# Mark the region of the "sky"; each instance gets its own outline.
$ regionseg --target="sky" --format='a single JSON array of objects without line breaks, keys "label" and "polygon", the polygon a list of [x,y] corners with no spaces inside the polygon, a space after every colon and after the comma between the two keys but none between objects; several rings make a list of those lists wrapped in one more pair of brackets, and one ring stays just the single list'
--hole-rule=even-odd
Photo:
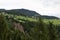
[{"label": "sky", "polygon": [[8,9],[6,10],[15,9],[21,9],[22,8],[32,10],[37,12],[42,15],[44,15],[55,16],[60,17],[60,0],[0,0],[0,9]]}]

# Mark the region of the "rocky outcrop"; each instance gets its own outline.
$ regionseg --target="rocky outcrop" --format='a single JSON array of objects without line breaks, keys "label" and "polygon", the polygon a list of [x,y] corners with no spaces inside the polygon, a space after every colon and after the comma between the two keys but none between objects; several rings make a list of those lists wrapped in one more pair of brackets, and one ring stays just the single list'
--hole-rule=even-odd
[{"label": "rocky outcrop", "polygon": [[22,25],[19,23],[13,22],[13,23],[15,30],[21,30],[19,31],[24,33],[24,29]]}]

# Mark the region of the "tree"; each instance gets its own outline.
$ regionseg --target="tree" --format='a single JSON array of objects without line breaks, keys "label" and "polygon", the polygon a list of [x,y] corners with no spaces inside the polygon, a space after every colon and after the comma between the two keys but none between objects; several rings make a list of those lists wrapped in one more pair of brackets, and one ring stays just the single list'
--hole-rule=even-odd
[{"label": "tree", "polygon": [[8,24],[7,26],[6,20],[3,14],[0,14],[0,38],[1,40],[4,39],[4,36],[8,29]]},{"label": "tree", "polygon": [[50,40],[58,40],[59,38],[57,34],[57,31],[55,27],[52,22],[49,22],[49,28],[48,26],[49,32],[49,34]]}]

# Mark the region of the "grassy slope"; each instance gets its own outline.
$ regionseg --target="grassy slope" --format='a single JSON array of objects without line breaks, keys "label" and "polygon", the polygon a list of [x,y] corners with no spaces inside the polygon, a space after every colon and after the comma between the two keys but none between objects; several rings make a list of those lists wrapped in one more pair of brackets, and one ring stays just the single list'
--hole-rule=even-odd
[{"label": "grassy slope", "polygon": [[50,22],[48,21],[53,22],[54,25],[60,25],[60,20],[56,19],[44,19],[43,21],[46,23]]},{"label": "grassy slope", "polygon": [[21,19],[32,21],[37,21],[37,20],[32,18],[21,16],[17,16],[14,18]]},{"label": "grassy slope", "polygon": [[[46,23],[50,22],[48,21],[53,22],[54,25],[60,25],[60,20],[56,19],[44,19],[43,21]],[[15,17],[18,18],[31,21],[35,21],[36,23],[37,20],[32,18],[20,16]]]},{"label": "grassy slope", "polygon": [[[37,22],[37,19],[32,18],[23,16],[20,16],[14,15],[15,16],[14,19],[20,22],[24,22],[24,20],[32,21]],[[56,19],[43,19],[44,22],[47,23],[50,21],[51,23],[52,21],[54,25],[60,25],[60,20]],[[12,16],[14,16],[10,14],[5,14],[5,15]]]}]

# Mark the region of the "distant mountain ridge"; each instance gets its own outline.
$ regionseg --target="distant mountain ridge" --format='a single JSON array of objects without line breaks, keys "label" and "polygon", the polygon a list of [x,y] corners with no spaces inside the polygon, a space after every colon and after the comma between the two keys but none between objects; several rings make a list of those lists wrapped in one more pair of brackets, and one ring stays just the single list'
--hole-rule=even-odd
[{"label": "distant mountain ridge", "polygon": [[11,10],[7,10],[6,12],[9,13],[13,13],[14,11],[14,14],[21,15],[31,16],[35,16],[36,15],[40,16],[41,15],[37,13],[37,12],[25,9],[15,9]]},{"label": "distant mountain ridge", "polygon": [[41,17],[44,19],[60,19],[58,17],[52,16],[42,15]]},{"label": "distant mountain ridge", "polygon": [[58,17],[52,16],[41,15],[38,13],[37,12],[25,9],[14,9],[10,10],[0,9],[0,12],[5,12],[9,14],[20,15],[32,17],[32,16],[37,17],[41,17],[47,19],[60,19]]}]

